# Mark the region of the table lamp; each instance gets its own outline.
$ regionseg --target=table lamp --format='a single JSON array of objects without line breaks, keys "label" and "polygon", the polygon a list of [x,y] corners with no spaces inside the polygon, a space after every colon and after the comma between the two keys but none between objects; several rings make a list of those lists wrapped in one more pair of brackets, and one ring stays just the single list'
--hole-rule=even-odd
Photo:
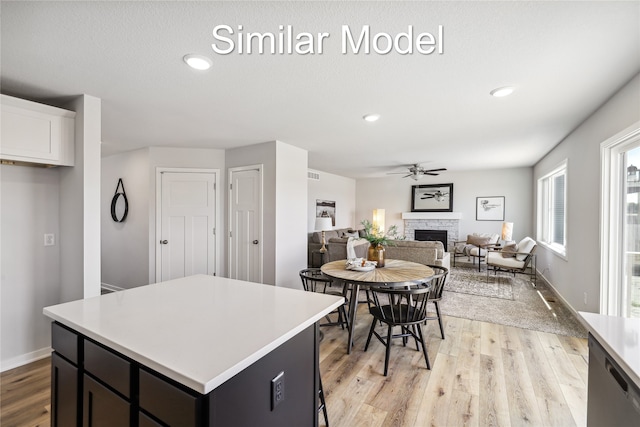
[{"label": "table lamp", "polygon": [[513,223],[511,222],[504,222],[502,226],[502,233],[501,237],[503,241],[511,241],[512,239],[513,227]]},{"label": "table lamp", "polygon": [[373,225],[382,236],[384,234],[385,222],[385,209],[374,209],[373,214]]},{"label": "table lamp", "polygon": [[325,243],[326,245],[325,236],[325,230],[332,230],[332,217],[316,217],[315,224],[315,229],[322,232],[321,235],[321,240],[322,246],[319,253],[325,253],[327,249],[326,250]]}]

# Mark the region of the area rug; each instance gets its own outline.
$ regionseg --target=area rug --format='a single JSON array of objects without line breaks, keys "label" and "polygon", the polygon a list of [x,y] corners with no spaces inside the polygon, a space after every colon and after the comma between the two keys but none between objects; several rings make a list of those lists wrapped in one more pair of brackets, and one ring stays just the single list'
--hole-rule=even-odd
[{"label": "area rug", "polygon": [[446,291],[494,298],[498,298],[510,300],[514,300],[513,288],[513,276],[497,275],[492,274],[487,278],[486,273],[478,273],[477,268],[469,267],[457,267],[451,270],[446,289]]},{"label": "area rug", "polygon": [[[538,279],[536,288],[532,285],[527,275],[518,274],[514,277],[509,273],[499,273],[495,276],[491,273],[487,282],[486,265],[480,273],[476,268],[455,266],[451,268],[449,281],[445,288],[440,306],[444,315],[483,321],[561,335],[587,338],[587,332],[567,307],[560,301],[543,280]],[[511,297],[507,297],[510,291]]]}]

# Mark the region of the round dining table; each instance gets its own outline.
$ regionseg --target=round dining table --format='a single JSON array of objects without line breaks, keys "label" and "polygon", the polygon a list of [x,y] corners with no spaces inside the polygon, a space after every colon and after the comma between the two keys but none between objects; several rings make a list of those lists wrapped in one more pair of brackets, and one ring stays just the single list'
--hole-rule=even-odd
[{"label": "round dining table", "polygon": [[338,260],[327,263],[321,266],[322,273],[329,277],[343,281],[350,285],[349,311],[348,315],[349,319],[347,353],[350,354],[353,343],[353,333],[355,324],[359,292],[362,286],[365,289],[373,285],[384,285],[394,287],[406,286],[412,284],[429,282],[436,273],[429,267],[422,264],[408,261],[391,259],[385,260],[385,266],[367,271],[350,270],[346,268],[348,260],[344,260]]}]

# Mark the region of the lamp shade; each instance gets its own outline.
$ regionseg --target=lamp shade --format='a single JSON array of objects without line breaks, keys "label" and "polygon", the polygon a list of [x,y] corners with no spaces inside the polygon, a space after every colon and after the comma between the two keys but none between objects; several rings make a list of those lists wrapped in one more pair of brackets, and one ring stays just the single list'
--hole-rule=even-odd
[{"label": "lamp shade", "polygon": [[316,217],[315,224],[315,230],[320,231],[332,230],[332,218],[330,217]]},{"label": "lamp shade", "polygon": [[373,212],[373,225],[378,229],[380,233],[384,233],[385,225],[385,209],[375,209]]},{"label": "lamp shade", "polygon": [[502,235],[501,237],[503,241],[510,241],[512,240],[513,228],[513,223],[511,222],[504,222],[502,226]]}]

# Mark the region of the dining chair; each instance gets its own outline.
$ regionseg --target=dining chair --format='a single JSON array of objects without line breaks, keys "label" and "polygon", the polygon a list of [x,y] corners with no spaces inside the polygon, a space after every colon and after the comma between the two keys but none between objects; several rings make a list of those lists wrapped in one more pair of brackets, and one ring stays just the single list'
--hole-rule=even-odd
[{"label": "dining chair", "polygon": [[[394,338],[402,338],[403,345],[406,345],[407,338],[413,337],[416,343],[416,348],[419,352],[419,345],[421,345],[428,370],[431,369],[421,324],[427,321],[427,305],[429,300],[430,286],[423,284],[418,285],[412,285],[405,288],[393,288],[381,286],[374,286],[370,288],[373,304],[369,311],[373,318],[371,326],[365,347],[366,352],[368,348],[373,335],[386,346],[384,373],[387,377],[391,345]],[[377,321],[387,324],[387,331],[386,338],[377,333],[375,329]],[[393,334],[393,328],[398,326],[402,329],[399,334]]]},{"label": "dining chair", "polygon": [[427,320],[438,320],[442,339],[445,339],[443,324],[439,304],[442,298],[443,291],[445,286],[449,271],[446,267],[431,265],[427,266],[434,270],[434,275],[429,282],[431,286],[430,287],[429,301],[434,304],[436,312],[436,316],[427,316]]},{"label": "dining chair", "polygon": [[346,284],[343,284],[341,291],[329,289],[333,283],[333,279],[323,274],[319,268],[306,268],[299,272],[304,290],[310,292],[317,292],[332,295],[341,296],[345,298],[345,302],[336,309],[333,313],[337,312],[338,316],[338,320],[334,322],[327,314],[326,318],[328,322],[326,323],[319,324],[319,326],[341,326],[342,328],[349,327],[349,323],[345,308],[348,304],[347,297],[347,291]]}]

